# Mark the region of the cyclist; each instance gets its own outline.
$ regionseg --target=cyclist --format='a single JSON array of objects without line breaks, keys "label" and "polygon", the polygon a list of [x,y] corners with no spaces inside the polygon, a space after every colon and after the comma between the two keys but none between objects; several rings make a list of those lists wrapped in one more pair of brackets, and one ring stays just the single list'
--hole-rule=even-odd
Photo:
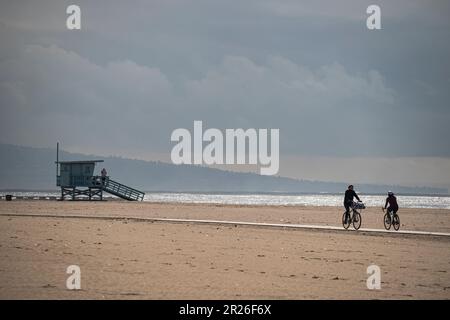
[{"label": "cyclist", "polygon": [[347,220],[349,216],[350,209],[353,204],[353,202],[354,196],[358,201],[362,201],[360,199],[354,190],[354,189],[353,185],[349,185],[348,188],[345,193],[344,200],[344,206],[346,210],[345,219],[345,223],[347,223]]},{"label": "cyclist", "polygon": [[388,212],[393,212],[393,214],[396,214],[399,208],[398,205],[397,200],[393,192],[392,191],[388,191],[388,196],[385,203],[384,209],[387,209],[389,203],[389,207]]}]

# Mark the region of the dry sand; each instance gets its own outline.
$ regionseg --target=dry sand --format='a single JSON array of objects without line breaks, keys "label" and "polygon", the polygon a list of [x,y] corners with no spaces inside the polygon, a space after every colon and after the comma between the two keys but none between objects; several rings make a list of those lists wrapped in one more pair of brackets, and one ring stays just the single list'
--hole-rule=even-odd
[{"label": "dry sand", "polygon": [[[339,226],[343,209],[334,207],[273,207],[137,203],[117,201],[104,202],[2,201],[0,205],[0,298],[77,299],[271,299],[359,299],[450,298],[450,237],[385,235],[349,232],[336,232],[189,224],[185,223],[138,222],[118,218],[125,217],[177,218],[227,220],[281,223],[295,223]],[[403,230],[450,232],[450,210],[404,209],[400,211]],[[66,267],[77,264],[81,269],[81,291],[66,290]],[[376,207],[363,211],[363,228],[382,228],[382,211]],[[366,284],[368,266],[373,263],[381,267],[381,290],[368,290]],[[90,219],[94,217],[117,217],[118,219]],[[87,216],[85,218],[68,218],[63,215]],[[25,217],[26,214],[42,215],[37,217]]]}]

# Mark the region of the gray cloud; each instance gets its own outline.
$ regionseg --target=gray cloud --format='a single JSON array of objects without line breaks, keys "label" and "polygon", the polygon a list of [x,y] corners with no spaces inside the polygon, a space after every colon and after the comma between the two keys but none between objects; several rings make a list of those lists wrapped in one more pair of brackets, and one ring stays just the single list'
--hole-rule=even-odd
[{"label": "gray cloud", "polygon": [[191,128],[193,120],[203,120],[208,127],[227,128],[241,127],[280,128],[281,154],[292,156],[356,156],[361,157],[450,156],[449,127],[450,43],[449,3],[445,1],[381,1],[383,30],[372,32],[365,29],[366,1],[298,1],[136,1],[132,5],[118,1],[79,1],[82,11],[82,31],[65,30],[65,8],[70,2],[42,1],[4,3],[0,12],[0,107],[0,142],[51,147],[58,138],[67,148],[106,151],[126,155],[132,150],[149,150],[153,153],[168,153],[172,147],[169,138],[173,129],[181,127]]},{"label": "gray cloud", "polygon": [[[7,137],[17,131],[11,125],[30,133],[29,143],[45,143],[50,136],[61,136],[61,124],[69,134],[64,140],[73,140],[72,133],[77,132],[77,139],[102,134],[104,144],[115,144],[119,141],[125,145],[133,144],[137,147],[154,146],[164,149],[168,132],[179,126],[191,126],[194,119],[203,119],[220,128],[233,127],[279,127],[287,133],[295,134],[298,124],[306,125],[310,118],[327,112],[340,114],[351,113],[355,109],[373,108],[375,104],[390,105],[394,103],[394,93],[384,85],[382,76],[376,71],[371,71],[364,75],[351,75],[339,64],[327,65],[315,70],[294,63],[282,57],[269,57],[264,65],[260,65],[245,57],[225,56],[220,64],[210,68],[201,79],[186,79],[173,84],[159,69],[140,65],[129,60],[109,62],[103,66],[95,64],[77,54],[55,46],[26,45],[20,56],[0,63],[2,99],[6,114],[19,120],[2,126],[2,136]],[[43,137],[31,133],[44,127],[49,132]],[[296,152],[296,144],[285,144],[287,152]],[[324,117],[322,123],[331,122]]]}]

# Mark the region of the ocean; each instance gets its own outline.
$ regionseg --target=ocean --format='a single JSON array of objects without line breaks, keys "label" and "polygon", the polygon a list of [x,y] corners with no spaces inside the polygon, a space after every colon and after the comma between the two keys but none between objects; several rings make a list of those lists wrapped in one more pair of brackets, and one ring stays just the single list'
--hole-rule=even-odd
[{"label": "ocean", "polygon": [[[222,194],[216,193],[191,193],[159,192],[146,192],[144,199],[145,202],[180,203],[196,203],[219,204],[246,205],[281,205],[288,206],[292,205],[307,206],[342,206],[343,199],[343,195],[339,194],[299,194],[295,195],[291,194],[234,194],[226,193]],[[435,196],[413,195],[398,195],[397,199],[400,207],[409,208],[433,208],[450,209],[450,196]],[[37,197],[44,198],[53,198],[61,196],[59,192],[18,191],[1,191],[0,196],[2,200],[7,193],[17,197],[25,197],[32,199]],[[369,195],[359,194],[361,199],[367,207],[380,207],[384,205],[386,195]],[[111,199],[116,198],[113,196],[105,195],[104,199]]]}]

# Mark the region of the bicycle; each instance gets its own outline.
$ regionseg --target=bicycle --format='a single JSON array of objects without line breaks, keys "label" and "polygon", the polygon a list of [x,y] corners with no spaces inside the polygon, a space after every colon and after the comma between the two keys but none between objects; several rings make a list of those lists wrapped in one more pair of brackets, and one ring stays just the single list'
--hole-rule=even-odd
[{"label": "bicycle", "polygon": [[350,212],[344,212],[344,213],[342,217],[342,223],[344,228],[347,230],[352,223],[356,231],[357,230],[361,227],[361,223],[362,221],[361,214],[356,210],[360,210],[365,209],[365,205],[361,202],[353,202]]},{"label": "bicycle", "polygon": [[[393,226],[396,231],[398,231],[400,227],[400,219],[397,213],[394,213],[394,211],[388,209],[384,216],[383,221],[384,219],[384,225],[386,230],[390,230],[391,226]],[[382,208],[382,211],[385,212],[385,208]]]}]

